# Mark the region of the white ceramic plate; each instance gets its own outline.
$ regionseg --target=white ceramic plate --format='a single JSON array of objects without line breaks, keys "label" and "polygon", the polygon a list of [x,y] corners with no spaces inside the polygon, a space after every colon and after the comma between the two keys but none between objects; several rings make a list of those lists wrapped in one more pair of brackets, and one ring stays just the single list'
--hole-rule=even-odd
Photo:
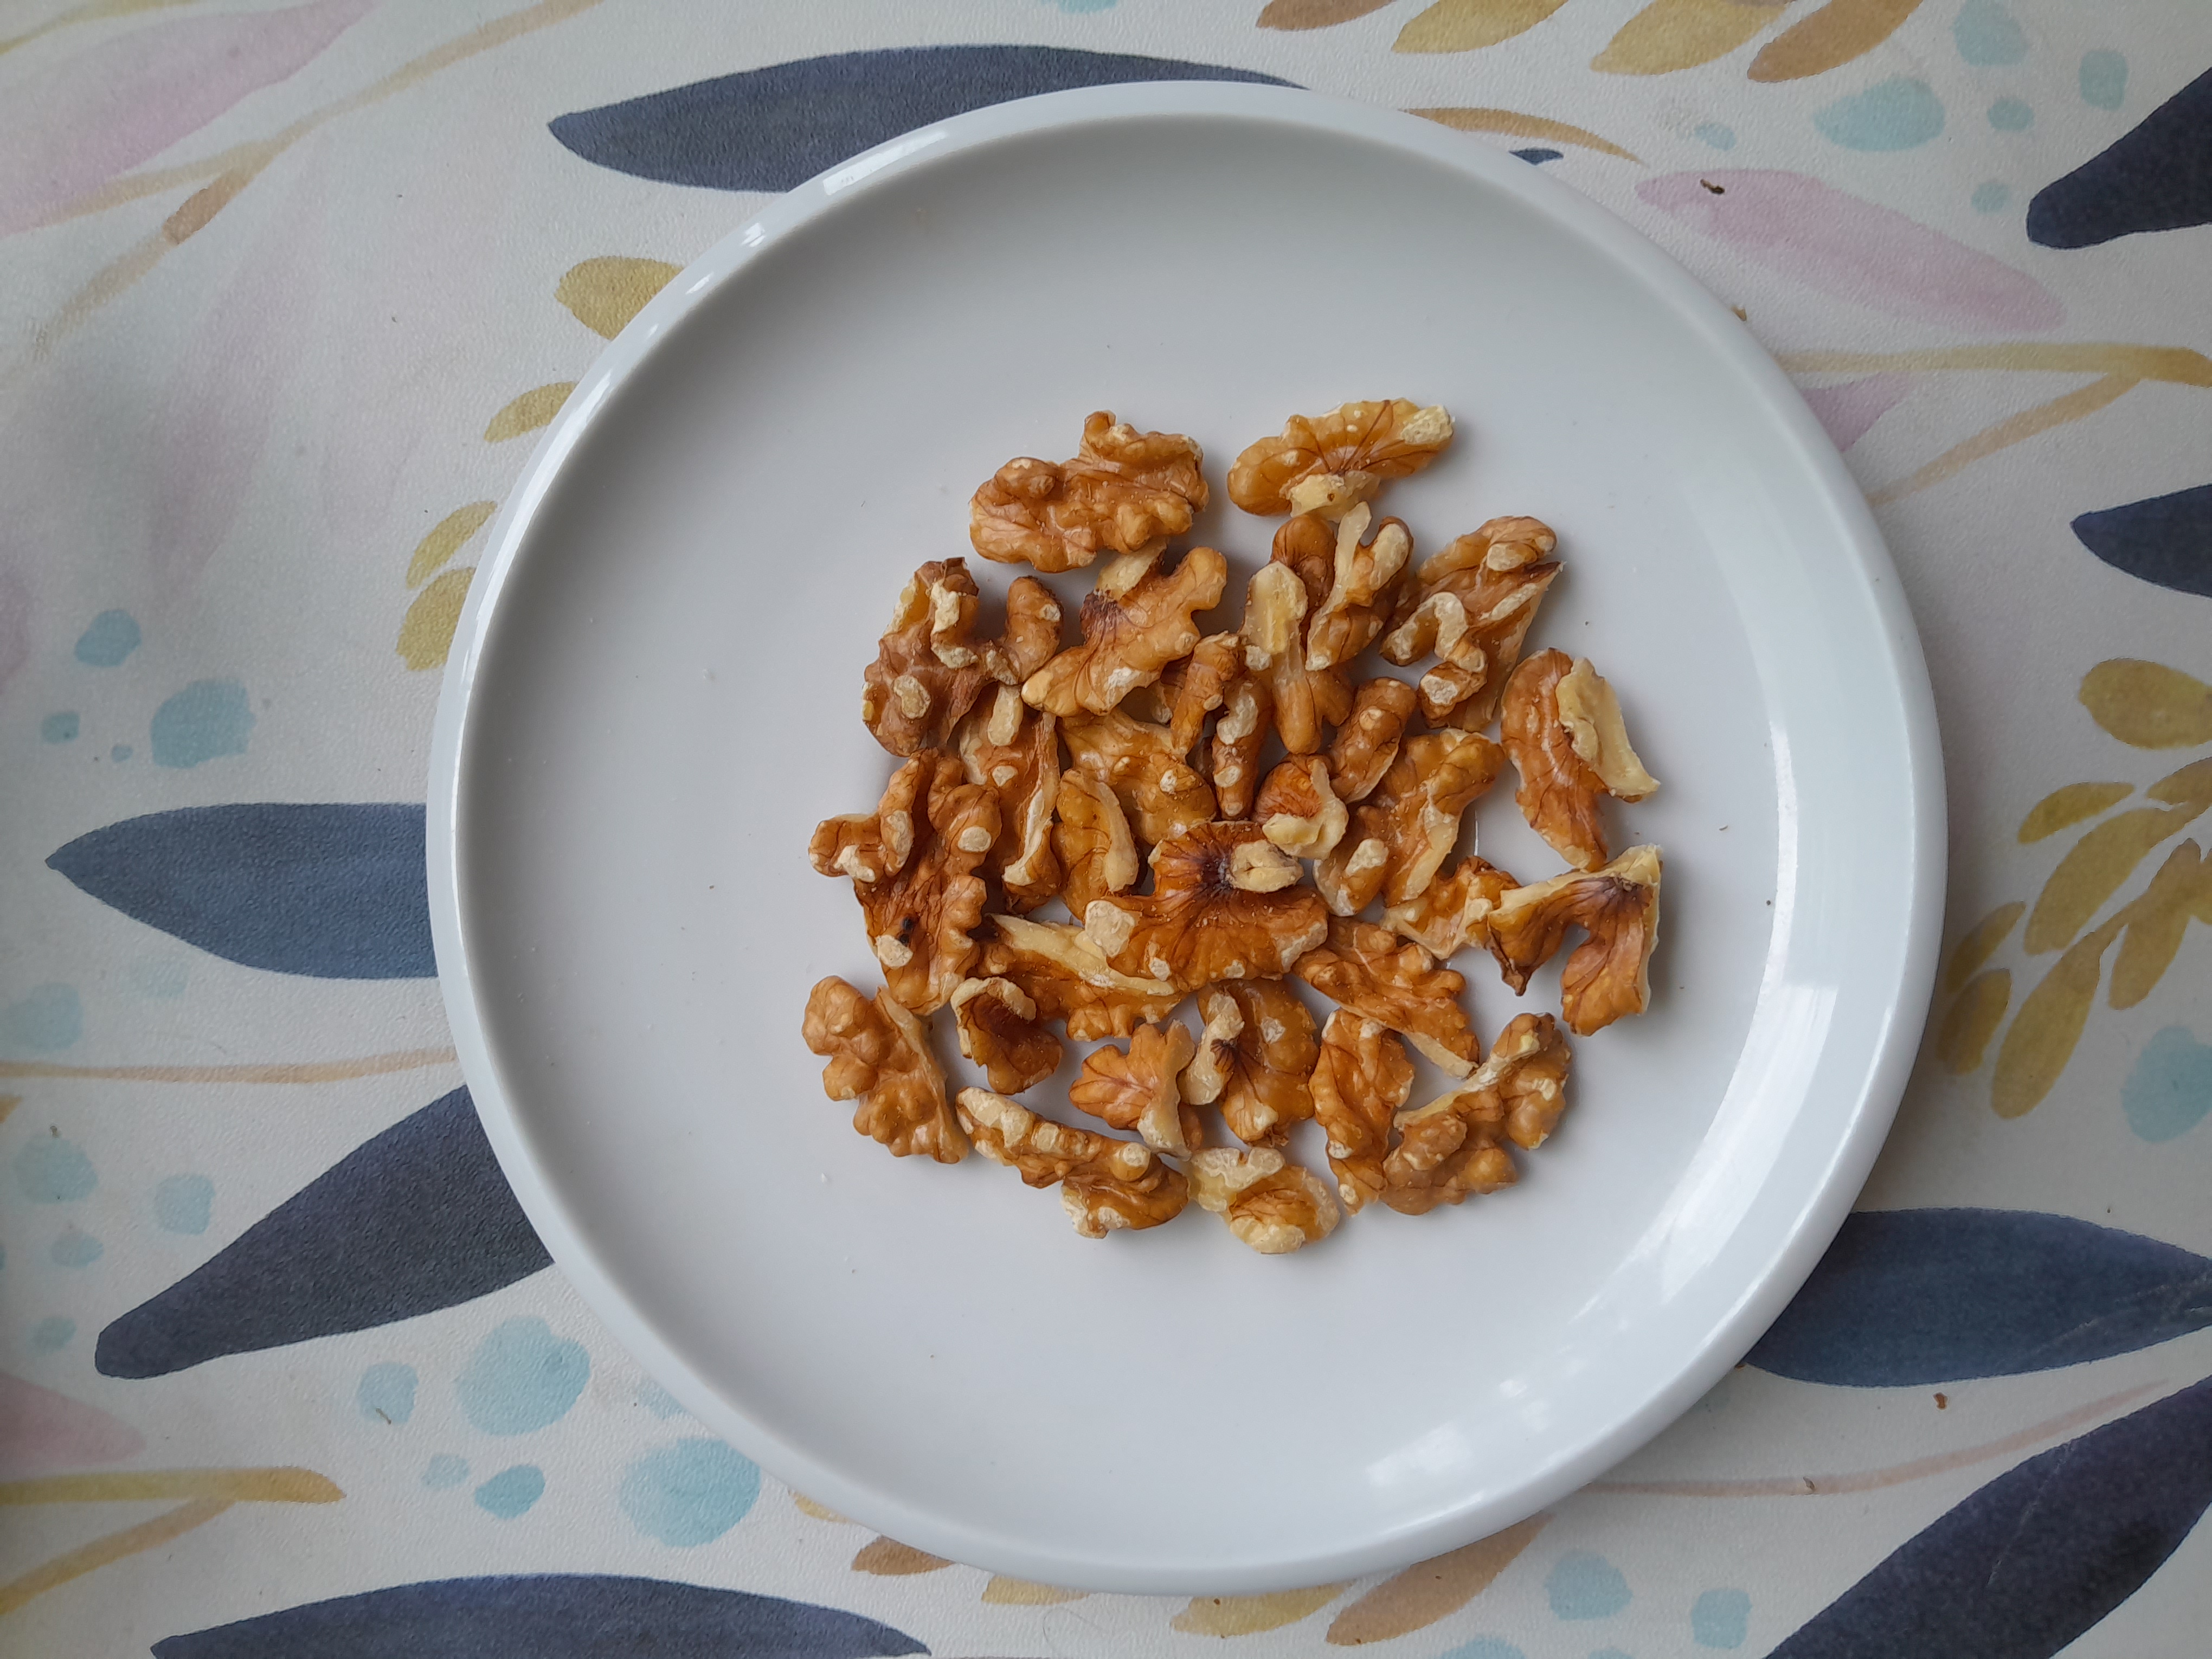
[{"label": "white ceramic plate", "polygon": [[[1796,394],[1729,313],[1633,232],[1522,161],[1423,121],[1282,89],[1183,83],[1067,93],[966,115],[872,152],[783,198],[669,285],[580,383],[502,512],[453,649],[434,745],[430,874],[440,969],[466,1075],[502,1166],[556,1260],[623,1341],[708,1425],[810,1496],[921,1549],[1037,1581],[1102,1589],[1235,1593],[1336,1580],[1441,1553],[1515,1521],[1591,1478],[1667,1424],[1743,1353],[1817,1261],[1874,1159],[1917,1042],[1941,906],[1942,778],[1924,671],[1896,579],[1859,495]],[[861,669],[913,565],[964,551],[967,495],[1009,455],[1065,455],[1097,407],[1206,444],[1217,500],[1198,537],[1237,555],[1231,605],[1274,529],[1222,501],[1226,459],[1294,411],[1391,395],[1447,404],[1462,434],[1445,460],[1385,497],[1425,550],[1496,514],[1534,513],[1559,528],[1565,565],[1535,639],[1597,659],[1663,791],[1615,818],[1616,839],[1664,844],[1667,913],[1650,1013],[1577,1044],[1572,1111],[1510,1192],[1416,1220],[1371,1211],[1302,1255],[1260,1259],[1195,1207],[1171,1228],[1092,1243],[1005,1169],[892,1159],[854,1133],[798,1035],[806,988],[827,972],[876,982],[848,885],[812,874],[803,849],[818,817],[871,805],[890,765],[855,718]],[[1481,813],[1487,855],[1531,879],[1558,869],[1498,789]],[[1481,959],[1467,965],[1480,1030],[1557,997],[1554,973],[1517,1005]],[[971,560],[990,592],[1013,573]]]}]

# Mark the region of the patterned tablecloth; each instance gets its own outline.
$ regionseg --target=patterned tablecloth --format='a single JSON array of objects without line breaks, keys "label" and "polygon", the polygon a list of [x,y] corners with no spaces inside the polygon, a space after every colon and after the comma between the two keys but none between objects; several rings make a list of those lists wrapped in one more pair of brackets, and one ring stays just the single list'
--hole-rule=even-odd
[{"label": "patterned tablecloth", "polygon": [[[2212,1592],[2212,1021],[2197,824],[2212,796],[2212,16],[2197,0],[2090,8],[2006,0],[9,0],[0,9],[0,1650],[25,1656],[1027,1654],[1314,1653],[1368,1641],[1420,1659],[1653,1659],[1711,1649],[1808,1655],[2199,1655]],[[448,1047],[424,922],[420,795],[439,675],[485,522],[572,382],[657,286],[776,191],[856,150],[951,110],[1086,81],[1213,75],[1273,78],[1419,112],[1545,168],[1653,236],[1735,307],[1799,382],[1878,508],[1926,641],[1949,767],[1953,872],[1943,975],[1920,1066],[1862,1209],[1791,1313],[1753,1357],[1642,1455],[1535,1520],[1402,1574],[1245,1599],[1081,1596],[945,1563],[829,1514],[705,1433],[604,1333],[544,1256],[492,1165]]]}]

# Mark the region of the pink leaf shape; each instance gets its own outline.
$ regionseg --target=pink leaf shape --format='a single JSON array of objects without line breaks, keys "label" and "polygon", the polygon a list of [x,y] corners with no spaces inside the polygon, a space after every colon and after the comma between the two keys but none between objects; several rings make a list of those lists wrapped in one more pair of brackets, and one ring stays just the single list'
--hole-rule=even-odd
[{"label": "pink leaf shape", "polygon": [[1838,190],[1807,175],[1777,170],[1737,170],[1712,173],[1686,172],[1648,179],[1637,187],[1639,198],[1756,262],[1819,291],[1899,317],[1977,332],[2044,331],[2058,326],[2064,316],[2059,300],[2028,275],[1896,212]]},{"label": "pink leaf shape", "polygon": [[192,17],[150,26],[111,38],[10,89],[0,109],[0,236],[45,222],[62,208],[206,125],[252,92],[291,76],[373,7],[375,0],[316,0],[287,10]]},{"label": "pink leaf shape", "polygon": [[1914,376],[1893,372],[1883,373],[1830,386],[1801,389],[1802,396],[1839,451],[1848,451],[1883,415],[1902,400],[1914,385]]},{"label": "pink leaf shape", "polygon": [[0,1372],[0,1478],[13,1479],[121,1461],[141,1451],[146,1443],[139,1431],[112,1415],[55,1391]]},{"label": "pink leaf shape", "polygon": [[305,173],[246,251],[240,270],[217,297],[173,370],[165,390],[152,454],[151,562],[169,592],[191,584],[229,532],[259,460],[278,402],[306,344],[319,289],[322,171],[319,165]]}]

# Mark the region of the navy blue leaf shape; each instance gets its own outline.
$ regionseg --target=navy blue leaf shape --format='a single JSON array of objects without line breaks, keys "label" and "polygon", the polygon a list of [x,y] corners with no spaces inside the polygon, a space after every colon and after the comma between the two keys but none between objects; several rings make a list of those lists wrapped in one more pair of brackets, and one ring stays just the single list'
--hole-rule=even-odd
[{"label": "navy blue leaf shape", "polygon": [[425,810],[420,804],[258,804],[183,809],[118,822],[82,836],[52,854],[47,864],[95,899],[222,958],[252,967],[328,978],[375,979],[433,976],[436,971],[429,928],[425,867]]},{"label": "navy blue leaf shape", "polygon": [[2203,596],[2212,596],[2212,483],[2079,516],[2071,526],[2077,538],[2100,560],[2125,573],[2166,587]]},{"label": "navy blue leaf shape", "polygon": [[1511,153],[1518,158],[1536,165],[1562,158],[1563,152],[1554,149],[1546,148],[1527,148],[1514,149]]},{"label": "navy blue leaf shape", "polygon": [[733,191],[786,191],[842,161],[915,128],[980,107],[1053,91],[1097,84],[1188,80],[1291,84],[1257,72],[1178,60],[1033,46],[994,45],[918,47],[843,53],[793,61],[701,82],[557,118],[549,125],[553,136],[576,155],[600,166],[657,181]]},{"label": "navy blue leaf shape", "polygon": [[404,1319],[481,1297],[545,1267],[550,1261],[496,1164],[466,1090],[459,1088],[415,1113],[352,1152],[187,1277],[108,1324],[98,1339],[94,1364],[101,1374],[136,1379],[165,1375],[223,1355],[256,1351]]},{"label": "navy blue leaf shape", "polygon": [[2030,240],[2042,246],[2069,250],[2094,246],[2134,233],[2174,229],[2212,222],[2212,70],[2205,71],[2105,151],[2039,191],[2030,203],[2026,226]]},{"label": "navy blue leaf shape", "polygon": [[1975,1492],[1910,1540],[1772,1651],[1775,1659],[2045,1659],[2073,1641],[2135,1592],[2180,1544],[2212,1501],[2212,1378],[2018,1465]]},{"label": "navy blue leaf shape", "polygon": [[317,1602],[159,1641],[151,1647],[155,1659],[857,1659],[927,1653],[921,1643],[890,1626],[839,1609],[754,1594],[635,1577],[549,1574],[462,1578],[404,1585]]},{"label": "navy blue leaf shape", "polygon": [[1798,1296],[1747,1357],[1759,1369],[1800,1380],[1862,1387],[1912,1385],[2053,1369],[2154,1345],[2212,1325],[2212,1261],[2157,1240],[2053,1214],[2021,1211],[1936,1208],[1853,1212]]}]

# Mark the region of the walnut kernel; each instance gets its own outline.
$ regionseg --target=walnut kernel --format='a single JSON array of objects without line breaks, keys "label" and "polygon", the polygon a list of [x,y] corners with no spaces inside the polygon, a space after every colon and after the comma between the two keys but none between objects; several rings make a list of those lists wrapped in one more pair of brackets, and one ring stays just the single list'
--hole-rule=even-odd
[{"label": "walnut kernel", "polygon": [[1120,554],[1158,552],[1170,538],[1186,533],[1209,499],[1198,445],[1182,434],[1137,432],[1102,410],[1086,419],[1078,456],[1060,466],[1029,457],[1010,461],[974,494],[970,511],[971,543],[981,556],[1001,562],[1025,562],[1050,574],[1087,565],[1102,551]]},{"label": "walnut kernel", "polygon": [[1184,1176],[1139,1143],[1117,1139],[1040,1118],[1016,1103],[992,1091],[971,1088],[960,1091],[956,1100],[959,1123],[987,1160],[1017,1169],[1025,1184],[1036,1188],[1060,1185],[1063,1205],[1079,1235],[1099,1239],[1114,1231],[1146,1229],[1174,1218],[1188,1200],[1188,1184]]},{"label": "walnut kernel", "polygon": [[1185,1158],[1205,1141],[1198,1114],[1181,1103],[1180,1076],[1194,1054],[1194,1043],[1188,1026],[1175,1019],[1164,1024],[1146,1024],[1137,1027],[1126,1050],[1108,1044],[1092,1052],[1084,1061],[1080,1075],[1069,1090],[1070,1104],[1118,1129],[1134,1129],[1155,1151]]},{"label": "walnut kernel", "polygon": [[1328,1237],[1340,1220],[1339,1206],[1327,1182],[1271,1147],[1248,1151],[1218,1148],[1200,1151],[1191,1158],[1188,1173],[1192,1197],[1205,1209],[1223,1216],[1235,1237],[1255,1250],[1266,1255],[1285,1254]]},{"label": "walnut kernel", "polygon": [[964,980],[951,996],[962,1054],[986,1069],[993,1090],[1007,1095],[1018,1094],[1050,1077],[1059,1068],[1064,1048],[1060,1038],[1040,1018],[1036,1002],[1007,979],[995,977]]},{"label": "walnut kernel", "polygon": [[902,1157],[920,1153],[944,1164],[958,1163],[969,1147],[945,1097],[944,1075],[929,1048],[926,1026],[886,990],[868,1000],[842,978],[829,976],[817,982],[810,993],[803,1024],[803,1036],[811,1051],[831,1059],[823,1073],[823,1089],[831,1099],[857,1101],[854,1127]]},{"label": "walnut kernel", "polygon": [[1348,403],[1323,416],[1291,417],[1279,437],[1261,439],[1242,452],[1229,472],[1230,498],[1245,512],[1267,516],[1293,508],[1288,492],[1303,483],[1317,486],[1301,495],[1306,502],[1364,501],[1382,480],[1407,477],[1427,465],[1454,435],[1451,418],[1441,406],[1419,407],[1406,399],[1388,402]]},{"label": "walnut kernel", "polygon": [[1495,950],[1516,991],[1524,988],[1528,976],[1557,951],[1570,928],[1580,927],[1589,936],[1571,955],[1562,972],[1562,1011],[1567,1027],[1577,1036],[1589,1036],[1622,1016],[1644,1012],[1650,1002],[1649,962],[1657,933],[1662,857],[1656,846],[1632,848],[1600,870],[1567,875],[1510,890],[1498,901],[1489,919]]},{"label": "walnut kernel", "polygon": [[1316,1118],[1326,1135],[1328,1155],[1345,1209],[1354,1213],[1386,1189],[1385,1165],[1394,1116],[1410,1092],[1414,1070],[1399,1042],[1382,1024],[1341,1009],[1332,1014],[1323,1031],[1310,1084]]}]

